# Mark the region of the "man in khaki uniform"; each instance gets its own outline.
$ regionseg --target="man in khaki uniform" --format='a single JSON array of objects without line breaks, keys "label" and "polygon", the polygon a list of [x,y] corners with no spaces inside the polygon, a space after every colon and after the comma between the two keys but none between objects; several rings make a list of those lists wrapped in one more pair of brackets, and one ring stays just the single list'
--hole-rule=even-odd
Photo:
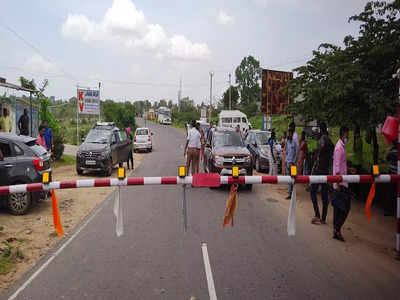
[{"label": "man in khaki uniform", "polygon": [[188,131],[187,140],[185,147],[185,151],[184,154],[187,155],[187,162],[186,164],[188,173],[191,164],[192,168],[192,175],[193,175],[199,172],[200,151],[201,149],[201,141],[200,124],[193,120],[192,124],[193,128],[192,128]]}]

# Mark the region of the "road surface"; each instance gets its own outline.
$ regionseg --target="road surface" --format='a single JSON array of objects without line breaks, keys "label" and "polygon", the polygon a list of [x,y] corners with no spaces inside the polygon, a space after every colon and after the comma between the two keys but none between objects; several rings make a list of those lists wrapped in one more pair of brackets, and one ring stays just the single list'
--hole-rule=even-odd
[{"label": "road surface", "polygon": [[[152,186],[126,187],[121,189],[121,198],[124,210],[124,235],[118,239],[115,234],[115,221],[112,211],[112,201],[108,201],[80,231],[72,241],[58,251],[56,256],[48,263],[48,257],[2,296],[4,300],[13,295],[18,299],[188,299],[195,297],[199,299],[399,299],[400,287],[399,278],[400,264],[395,275],[379,261],[375,261],[366,254],[349,252],[344,244],[331,239],[315,230],[311,234],[309,220],[298,220],[296,237],[288,237],[286,231],[287,213],[282,213],[274,201],[267,201],[264,192],[269,186],[254,186],[253,192],[243,191],[239,192],[239,207],[235,220],[235,227],[223,229],[221,225],[228,193],[228,189],[188,189],[189,228],[187,234],[183,233],[181,213],[181,187],[171,186]],[[184,133],[174,128],[147,123],[154,132],[154,152],[148,154],[136,171],[136,176],[173,176],[177,174],[177,167],[183,163]],[[81,201],[85,201],[83,191]]]}]

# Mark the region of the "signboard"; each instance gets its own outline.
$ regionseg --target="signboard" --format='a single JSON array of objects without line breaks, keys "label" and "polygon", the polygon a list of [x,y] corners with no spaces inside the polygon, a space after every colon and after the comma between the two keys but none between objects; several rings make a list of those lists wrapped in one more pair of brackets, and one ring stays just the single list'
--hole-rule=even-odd
[{"label": "signboard", "polygon": [[206,115],[207,111],[205,108],[202,108],[201,111],[201,117],[202,119],[206,119]]},{"label": "signboard", "polygon": [[291,72],[275,71],[262,69],[262,96],[261,111],[268,115],[283,114],[285,108],[290,102],[289,97],[284,95],[280,88],[284,87],[293,77],[293,73]]},{"label": "signboard", "polygon": [[99,115],[100,113],[100,94],[99,90],[79,89],[77,90],[78,102],[78,113],[81,114]]}]

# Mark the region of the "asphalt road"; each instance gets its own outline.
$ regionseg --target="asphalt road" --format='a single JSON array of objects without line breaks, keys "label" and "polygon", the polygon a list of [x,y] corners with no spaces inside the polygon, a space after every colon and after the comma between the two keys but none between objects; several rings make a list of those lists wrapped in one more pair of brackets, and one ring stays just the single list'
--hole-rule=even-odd
[{"label": "asphalt road", "polygon": [[[223,229],[221,225],[228,193],[228,189],[188,189],[188,233],[183,233],[181,210],[181,187],[171,186],[142,186],[121,189],[121,197],[124,210],[124,235],[118,239],[115,234],[115,220],[112,211],[112,201],[108,201],[70,243],[41,271],[40,267],[44,261],[2,296],[4,300],[20,288],[16,299],[190,299],[193,295],[197,299],[210,299],[202,247],[202,243],[206,243],[216,296],[223,299],[399,299],[400,285],[398,278],[400,265],[396,276],[379,261],[375,261],[365,254],[348,252],[342,243],[329,239],[323,234],[309,232],[309,220],[298,220],[296,237],[288,237],[286,232],[287,214],[282,212],[273,201],[266,201],[264,190],[269,186],[255,186],[252,192],[244,191],[239,192],[239,207],[235,220],[235,227]],[[183,163],[184,133],[176,129],[151,123],[147,125],[154,131],[154,149],[137,169],[135,176],[164,176],[177,174],[177,167]],[[36,275],[25,288],[21,288],[36,270]],[[85,201],[83,189],[81,201]]]}]

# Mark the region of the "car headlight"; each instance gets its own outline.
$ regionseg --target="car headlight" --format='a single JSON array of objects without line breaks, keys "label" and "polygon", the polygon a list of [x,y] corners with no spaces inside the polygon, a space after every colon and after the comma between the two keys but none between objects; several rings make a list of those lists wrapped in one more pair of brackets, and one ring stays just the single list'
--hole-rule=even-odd
[{"label": "car headlight", "polygon": [[224,157],[222,156],[217,156],[219,155],[215,156],[215,163],[219,165],[223,165],[224,161]]}]

